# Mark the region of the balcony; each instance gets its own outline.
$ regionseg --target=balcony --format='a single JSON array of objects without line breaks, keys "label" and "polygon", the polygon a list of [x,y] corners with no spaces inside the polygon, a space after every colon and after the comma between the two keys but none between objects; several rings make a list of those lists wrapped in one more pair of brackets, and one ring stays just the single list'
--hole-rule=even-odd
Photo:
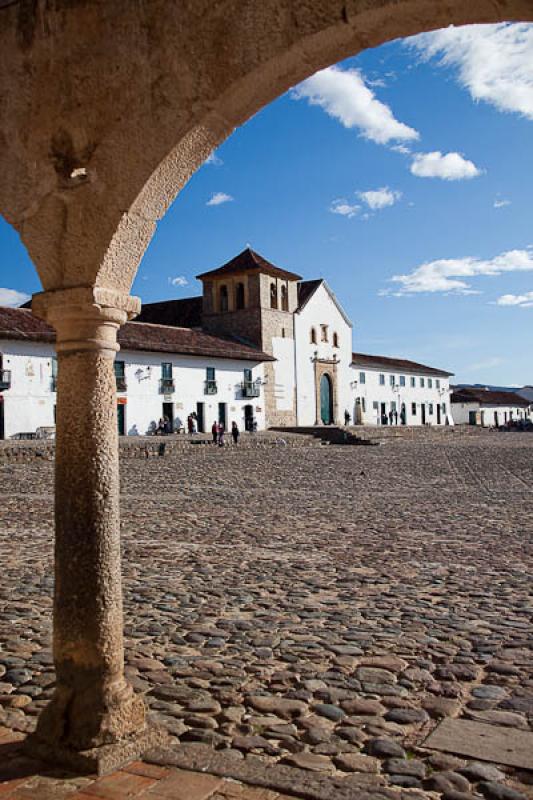
[{"label": "balcony", "polygon": [[116,391],[119,392],[126,392],[127,390],[127,384],[125,376],[116,376]]},{"label": "balcony", "polygon": [[11,370],[0,370],[0,390],[5,390],[11,387]]},{"label": "balcony", "polygon": [[175,382],[173,378],[161,378],[159,384],[159,392],[162,394],[169,394],[175,392]]},{"label": "balcony", "polygon": [[204,395],[215,395],[217,392],[217,384],[216,380],[205,380],[204,385]]},{"label": "balcony", "polygon": [[252,381],[246,381],[241,383],[242,396],[246,398],[256,398],[260,396],[260,384]]}]

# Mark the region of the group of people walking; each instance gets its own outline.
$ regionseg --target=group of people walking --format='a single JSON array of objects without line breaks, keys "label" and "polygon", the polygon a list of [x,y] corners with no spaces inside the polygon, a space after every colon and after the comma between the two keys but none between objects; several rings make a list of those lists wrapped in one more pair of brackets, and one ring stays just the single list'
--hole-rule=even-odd
[{"label": "group of people walking", "polygon": [[[212,433],[212,438],[213,444],[221,447],[224,446],[225,425],[221,422],[214,421],[211,429]],[[240,435],[240,432],[237,424],[234,420],[231,425],[231,434],[234,444],[238,444]]]}]

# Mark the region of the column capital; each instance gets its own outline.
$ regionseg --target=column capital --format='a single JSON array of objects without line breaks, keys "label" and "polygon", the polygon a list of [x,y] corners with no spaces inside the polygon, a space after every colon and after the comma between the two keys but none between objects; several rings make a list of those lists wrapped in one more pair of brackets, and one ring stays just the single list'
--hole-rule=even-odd
[{"label": "column capital", "polygon": [[102,287],[74,287],[65,289],[51,290],[36,294],[32,297],[32,310],[35,315],[44,319],[54,327],[57,333],[56,348],[58,352],[75,352],[85,350],[96,350],[112,356],[118,351],[117,334],[119,327],[139,313],[141,304],[140,299],[114,290]]}]

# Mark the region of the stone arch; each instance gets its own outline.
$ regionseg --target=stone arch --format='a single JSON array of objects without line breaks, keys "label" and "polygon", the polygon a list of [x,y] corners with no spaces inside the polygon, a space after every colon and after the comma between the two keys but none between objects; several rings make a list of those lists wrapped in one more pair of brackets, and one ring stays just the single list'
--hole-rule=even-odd
[{"label": "stone arch", "polygon": [[[126,0],[15,1],[0,7],[0,212],[18,231],[39,273],[45,292],[34,299],[34,310],[56,327],[59,359],[56,459],[56,591],[54,602],[56,692],[39,721],[34,746],[39,755],[62,760],[66,753],[91,751],[91,772],[101,757],[93,751],[117,744],[112,763],[131,757],[157,742],[146,723],[144,703],[124,678],[118,494],[118,452],[113,364],[118,327],[138,311],[139,304],[128,295],[140,261],[160,219],[195,170],[231,132],[269,102],[317,70],[385,41],[448,25],[533,19],[532,0],[446,0],[262,0],[197,0],[192,4],[165,0],[136,3]],[[325,371],[332,382],[334,420],[337,414],[336,361],[315,359],[315,387]]]},{"label": "stone arch", "polygon": [[2,9],[0,32],[0,94],[4,99],[0,113],[4,143],[0,150],[0,211],[21,234],[46,289],[95,285],[127,293],[157,223],[183,186],[205,159],[231,132],[269,102],[318,69],[392,39],[451,24],[533,19],[533,8],[529,0],[453,0],[437,4],[430,0],[369,0],[364,4],[351,0],[268,0],[260,5],[253,0],[222,0],[215,4],[202,0],[184,10],[172,0],[157,0],[145,5],[122,0],[107,5],[103,0],[58,0],[54,3],[13,4]]}]

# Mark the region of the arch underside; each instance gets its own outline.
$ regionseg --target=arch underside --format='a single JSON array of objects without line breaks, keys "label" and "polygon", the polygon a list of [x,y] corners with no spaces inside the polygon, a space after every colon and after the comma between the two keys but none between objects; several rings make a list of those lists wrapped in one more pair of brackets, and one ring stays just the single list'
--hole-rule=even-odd
[{"label": "arch underside", "polygon": [[96,285],[128,293],[143,254],[161,218],[188,179],[217,145],[262,107],[317,70],[389,40],[448,25],[533,19],[533,4],[528,0],[454,0],[439,4],[431,0],[257,0],[203,0],[178,4],[173,0],[152,0],[144,5],[124,0],[57,0],[52,4],[16,4],[2,11],[0,47],[0,211],[20,233],[46,289]]}]

